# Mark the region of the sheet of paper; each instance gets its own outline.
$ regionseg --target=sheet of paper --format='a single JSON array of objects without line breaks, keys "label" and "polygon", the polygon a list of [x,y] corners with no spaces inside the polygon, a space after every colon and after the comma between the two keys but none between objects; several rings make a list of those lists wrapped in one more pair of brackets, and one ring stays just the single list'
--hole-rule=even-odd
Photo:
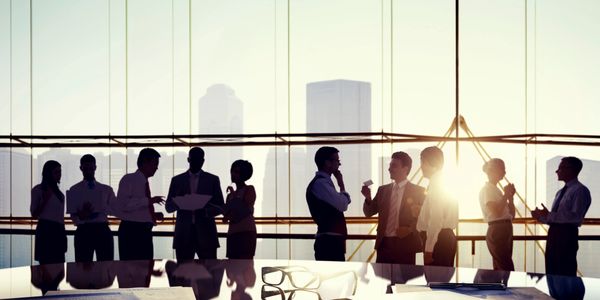
[{"label": "sheet of paper", "polygon": [[152,300],[154,299],[161,300],[192,300],[196,299],[192,287],[168,287],[166,288],[140,288],[118,289],[85,290],[72,290],[50,291],[45,295],[52,299],[67,299],[71,300],[78,299],[146,299]]},{"label": "sheet of paper", "polygon": [[212,195],[194,194],[188,194],[184,196],[174,197],[173,200],[178,207],[183,210],[195,210],[203,208],[208,202],[211,199]]},{"label": "sheet of paper", "polygon": [[67,213],[76,213],[78,210],[82,209],[85,202],[90,202],[92,206],[94,212],[104,212],[107,208],[107,204],[102,194],[97,190],[81,190],[77,191],[73,190],[67,190]]}]

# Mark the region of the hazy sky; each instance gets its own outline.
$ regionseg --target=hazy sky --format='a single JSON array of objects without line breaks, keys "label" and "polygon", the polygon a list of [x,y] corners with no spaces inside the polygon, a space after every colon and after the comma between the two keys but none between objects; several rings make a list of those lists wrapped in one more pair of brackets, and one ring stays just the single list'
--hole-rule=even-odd
[{"label": "hazy sky", "polygon": [[[443,135],[454,116],[454,1],[292,0],[288,1],[244,0],[233,1],[137,0],[34,0],[30,18],[29,0],[0,0],[0,134],[146,134],[195,133],[198,128],[198,101],[214,84],[223,84],[231,88],[244,105],[243,133],[305,132],[306,84],[335,78],[371,82],[372,130],[434,135]],[[600,124],[597,120],[600,101],[600,2],[593,0],[496,1],[460,0],[460,111],[476,135],[531,133],[599,134]],[[531,147],[490,144],[489,153],[507,160],[508,174],[524,190],[545,195],[545,161],[557,155],[574,154],[584,158],[600,160],[597,149],[589,147]],[[481,160],[471,145],[463,145],[461,167],[466,169],[465,186],[480,185],[484,179],[480,169]],[[386,182],[386,166],[380,167],[378,157],[389,155],[390,151],[426,145],[373,146],[373,174],[384,174],[379,183]],[[266,150],[248,147],[243,155],[257,163],[257,174],[266,174]],[[445,150],[449,158],[454,158],[452,143]],[[468,197],[472,201],[477,190],[471,188]]]}]

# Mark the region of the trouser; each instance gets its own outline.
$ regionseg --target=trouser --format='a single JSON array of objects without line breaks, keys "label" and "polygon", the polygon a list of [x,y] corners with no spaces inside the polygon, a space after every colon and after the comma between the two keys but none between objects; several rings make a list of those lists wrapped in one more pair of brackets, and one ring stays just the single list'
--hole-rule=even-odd
[{"label": "trouser", "polygon": [[571,276],[576,276],[577,270],[578,233],[578,228],[576,225],[566,224],[550,224],[547,237],[545,262],[547,274]]},{"label": "trouser", "polygon": [[514,264],[512,259],[513,247],[513,228],[511,220],[506,219],[490,222],[486,234],[486,242],[490,253],[493,259],[493,266],[494,270],[514,271]]},{"label": "trouser", "polygon": [[35,234],[34,258],[41,264],[65,263],[65,253],[67,249],[67,238],[64,224],[52,221],[40,219],[36,227]]},{"label": "trouser", "polygon": [[433,257],[433,261],[432,265],[439,266],[447,266],[451,267],[454,265],[454,261],[457,249],[457,242],[456,237],[452,229],[445,228],[439,232],[437,241],[434,247],[432,255]]},{"label": "trouser", "polygon": [[410,264],[414,266],[416,253],[412,250],[407,248],[407,243],[406,239],[402,239],[397,237],[385,237],[381,240],[381,244],[378,246],[377,253],[377,257],[376,262],[379,263],[404,264]]},{"label": "trouser", "polygon": [[316,237],[314,245],[315,256],[315,260],[320,261],[345,261],[345,248],[346,236],[339,235],[333,235],[321,234]]},{"label": "trouser", "polygon": [[189,235],[189,239],[185,245],[179,245],[175,247],[176,257],[178,261],[193,260],[195,255],[197,255],[199,259],[217,259],[217,247],[213,246],[202,245],[198,240],[198,235],[196,226],[192,226],[191,231]]},{"label": "trouser", "polygon": [[120,260],[153,260],[153,248],[152,233],[153,223],[147,222],[121,221],[118,231],[119,251]]},{"label": "trouser", "polygon": [[112,233],[109,227],[108,223],[87,223],[78,225],[74,235],[75,257],[76,262],[88,262],[93,261],[94,250],[96,253],[96,257],[97,261],[112,261],[114,258],[114,243]]}]

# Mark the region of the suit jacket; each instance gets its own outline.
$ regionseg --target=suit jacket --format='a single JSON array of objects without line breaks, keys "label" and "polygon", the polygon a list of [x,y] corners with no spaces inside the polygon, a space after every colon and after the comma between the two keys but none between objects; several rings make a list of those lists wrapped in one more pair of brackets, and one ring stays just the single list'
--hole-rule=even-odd
[{"label": "suit jacket", "polygon": [[[407,182],[405,188],[399,214],[399,225],[410,228],[408,235],[398,237],[406,241],[406,245],[416,253],[422,249],[422,241],[416,230],[416,225],[420,210],[425,198],[425,189],[417,185]],[[363,211],[365,216],[369,217],[379,213],[376,241],[374,246],[377,250],[384,236],[388,222],[389,214],[387,210],[392,193],[393,183],[380,186],[370,206],[365,200],[363,207]]]},{"label": "suit jacket", "polygon": [[[176,222],[174,235],[173,248],[177,249],[186,247],[190,248],[194,247],[194,239],[201,248],[211,249],[219,247],[216,224],[214,217],[223,213],[224,202],[219,177],[200,170],[196,193],[208,195],[213,195],[204,208],[193,211],[184,210],[180,210],[174,202],[173,197],[186,195],[191,193],[190,188],[190,175],[187,171],[172,178],[165,206],[168,213],[170,213],[177,210]],[[191,230],[195,228],[195,233]]]}]

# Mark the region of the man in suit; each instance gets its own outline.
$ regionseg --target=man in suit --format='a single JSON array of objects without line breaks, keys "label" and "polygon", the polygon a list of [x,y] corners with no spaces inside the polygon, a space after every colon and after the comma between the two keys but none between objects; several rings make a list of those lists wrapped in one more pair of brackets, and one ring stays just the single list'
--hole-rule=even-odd
[{"label": "man in suit", "polygon": [[[172,178],[166,202],[166,210],[170,213],[177,211],[176,222],[174,236],[173,247],[176,251],[176,256],[178,260],[192,260],[197,253],[199,259],[216,259],[216,252],[219,245],[215,220],[215,216],[223,213],[224,201],[220,183],[219,177],[202,170],[204,162],[204,151],[198,147],[193,147],[188,153],[189,170]],[[202,209],[198,209],[193,211],[180,209],[172,199],[175,197],[193,194],[211,195],[209,202]]]},{"label": "man in suit", "polygon": [[564,157],[561,161],[556,171],[558,180],[566,182],[564,187],[558,191],[550,211],[542,204],[543,209],[535,209],[532,213],[532,217],[541,222],[549,225],[546,247],[545,260],[546,273],[556,275],[577,276],[578,229],[579,229],[591,204],[591,195],[589,189],[578,180],[578,176],[583,166],[582,161],[575,157]]},{"label": "man in suit", "polygon": [[407,178],[412,166],[412,160],[406,152],[394,152],[389,167],[390,178],[395,182],[379,187],[374,199],[371,198],[371,189],[367,186],[363,186],[361,192],[365,198],[363,209],[364,215],[369,217],[379,213],[377,235],[375,245],[377,252],[376,263],[415,264],[415,257],[422,247],[421,239],[416,229],[417,219],[425,197],[424,188],[410,183]]},{"label": "man in suit", "polygon": [[[318,170],[306,189],[306,198],[310,213],[313,220],[317,225],[317,232],[315,238],[314,248],[316,260],[337,261],[345,261],[345,256],[347,232],[346,222],[343,212],[346,211],[351,201],[349,194],[345,190],[345,186],[342,173],[339,169],[341,164],[339,156],[339,150],[333,147],[324,146],[318,149],[315,155],[315,160]],[[340,191],[337,191],[331,178],[333,174],[338,184]]]}]

